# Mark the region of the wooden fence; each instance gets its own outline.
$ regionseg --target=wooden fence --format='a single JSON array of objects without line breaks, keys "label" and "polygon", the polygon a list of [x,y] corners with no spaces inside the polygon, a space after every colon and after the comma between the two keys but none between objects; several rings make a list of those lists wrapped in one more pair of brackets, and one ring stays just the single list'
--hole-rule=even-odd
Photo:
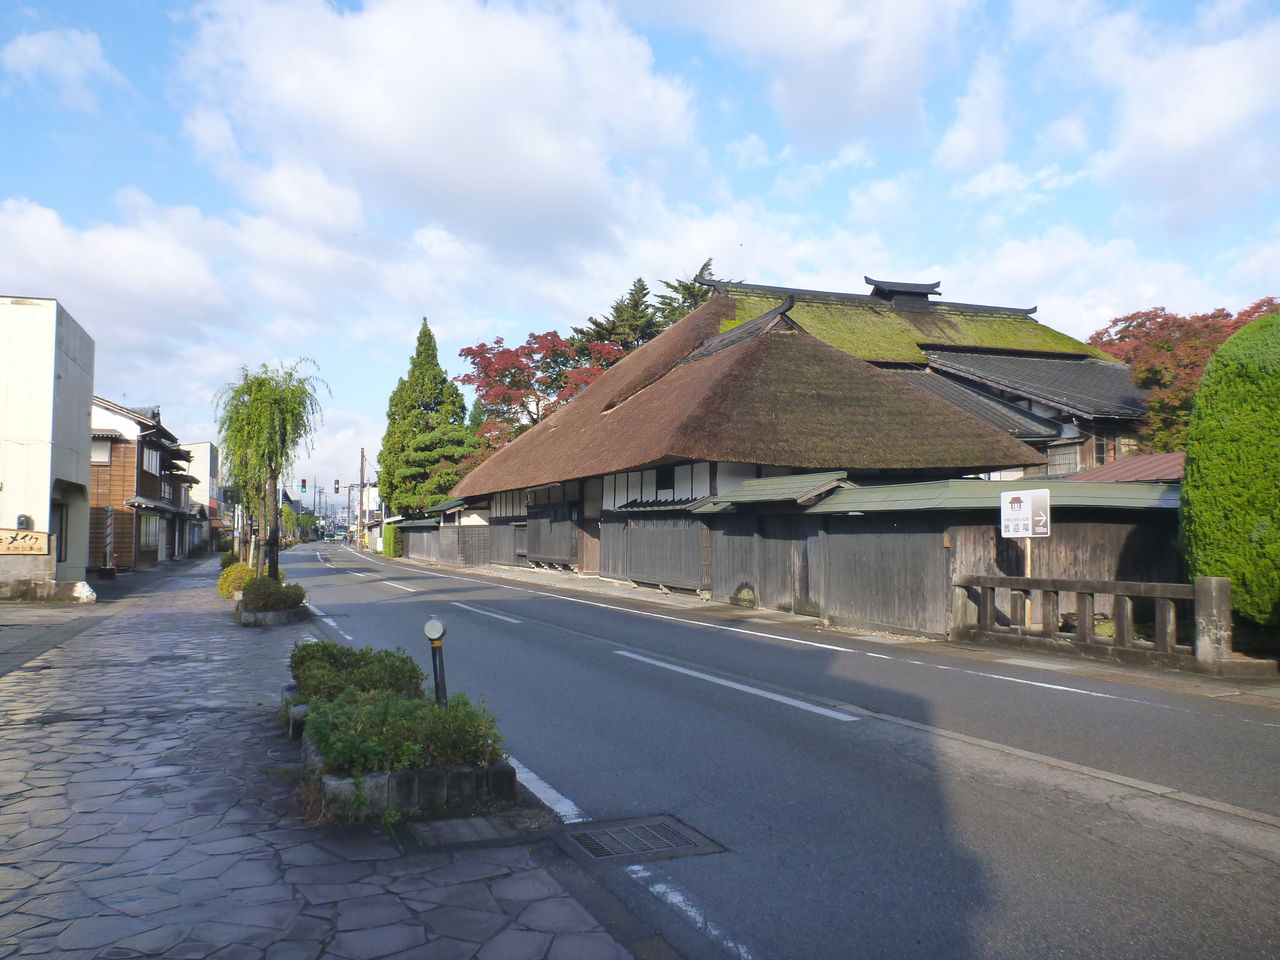
[{"label": "wooden fence", "polygon": [[[1132,663],[1190,668],[1220,674],[1232,660],[1230,579],[1199,577],[1191,584],[960,575],[953,580],[951,639],[1074,652]],[[1110,618],[1097,613],[1100,595],[1109,598]],[[1064,598],[1069,598],[1074,612],[1063,616]],[[1134,616],[1139,604],[1150,611],[1147,617]]]}]

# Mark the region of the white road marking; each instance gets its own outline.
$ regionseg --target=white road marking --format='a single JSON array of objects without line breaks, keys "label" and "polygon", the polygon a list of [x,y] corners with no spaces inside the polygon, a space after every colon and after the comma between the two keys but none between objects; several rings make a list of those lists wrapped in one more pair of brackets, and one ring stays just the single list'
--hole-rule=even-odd
[{"label": "white road marking", "polygon": [[323,611],[310,602],[306,602],[305,604],[312,612],[315,615],[322,618],[326,616]]},{"label": "white road marking", "polygon": [[[499,589],[504,589],[662,620],[789,643],[851,655],[892,661],[897,663],[920,666],[1041,688],[1057,692],[1076,694],[1178,712],[1193,712],[1188,708],[1057,684],[1029,680],[1005,675],[900,657],[743,628],[705,622],[532,589],[511,586],[481,579],[423,571],[424,575],[482,584]],[[1270,727],[1280,727],[1280,723],[1269,722],[1236,717],[1231,719],[1239,722]]]},{"label": "white road marking", "polygon": [[642,884],[654,895],[683,914],[699,931],[723,947],[729,954],[742,960],[754,960],[753,955],[746,947],[725,935],[715,924],[708,920],[702,910],[695,905],[684,893],[671,883],[659,881],[649,882],[652,875],[644,865],[631,865],[625,869],[628,875]]},{"label": "white road marking", "polygon": [[545,804],[552,809],[563,822],[568,823],[582,822],[588,819],[579,807],[515,758],[508,755],[508,761],[515,768],[519,782],[528,788]]},{"label": "white road marking", "polygon": [[843,712],[820,706],[793,698],[679,666],[663,661],[647,657],[627,651],[615,650],[615,654],[730,688],[843,722],[855,721],[861,718]]},{"label": "white road marking", "polygon": [[413,587],[408,587],[392,581],[380,581],[388,585],[407,592],[416,592]]},{"label": "white road marking", "polygon": [[369,576],[369,574],[347,569],[343,571],[343,572],[360,577],[365,577]]},{"label": "white road marking", "polygon": [[523,623],[521,620],[493,612],[474,607],[464,603],[453,601],[450,604],[472,612],[515,624]]}]

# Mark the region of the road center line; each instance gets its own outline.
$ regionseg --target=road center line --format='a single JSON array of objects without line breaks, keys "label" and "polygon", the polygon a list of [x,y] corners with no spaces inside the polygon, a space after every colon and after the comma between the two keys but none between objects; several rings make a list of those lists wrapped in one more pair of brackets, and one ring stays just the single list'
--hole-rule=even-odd
[{"label": "road center line", "polygon": [[844,722],[854,721],[861,718],[849,714],[729,680],[630,652],[615,649],[615,654],[643,662],[685,675],[720,685],[787,705],[819,715]]},{"label": "road center line", "polygon": [[342,572],[360,577],[365,577],[369,576],[369,574],[356,571],[347,569],[349,570],[343,570]]},{"label": "road center line", "polygon": [[380,581],[388,585],[407,592],[415,592],[414,588],[408,587],[392,581]]},{"label": "road center line", "polygon": [[451,604],[471,612],[491,617],[514,624],[522,623],[521,620],[493,612],[474,607],[467,604],[451,600]]}]

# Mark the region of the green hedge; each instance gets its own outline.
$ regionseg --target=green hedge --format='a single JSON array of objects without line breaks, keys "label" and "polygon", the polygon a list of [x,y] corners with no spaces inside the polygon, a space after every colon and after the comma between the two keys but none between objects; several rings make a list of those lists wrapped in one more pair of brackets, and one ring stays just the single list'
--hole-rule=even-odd
[{"label": "green hedge", "polygon": [[305,601],[305,589],[299,584],[283,584],[267,576],[251,578],[245,582],[242,588],[243,594],[243,608],[250,612],[268,612],[296,608]]},{"label": "green hedge", "polygon": [[1240,616],[1266,628],[1280,627],[1280,314],[1271,314],[1248,324],[1226,341],[1210,360],[1194,402],[1186,446],[1186,477],[1182,490],[1182,529],[1188,569],[1193,576],[1230,577],[1233,609]]},{"label": "green hedge", "polygon": [[403,557],[403,534],[399,526],[395,525],[384,527],[382,543],[383,555],[392,558]]},{"label": "green hedge", "polygon": [[331,641],[322,641],[296,646],[291,656],[290,667],[298,687],[298,697],[304,701],[335,699],[348,689],[364,692],[382,690],[407,698],[422,698],[424,691],[425,674],[413,658],[401,649],[376,651],[369,647],[357,649]]},{"label": "green hedge", "polygon": [[231,549],[223,553],[220,558],[220,565],[222,570],[226,569],[230,566],[238,562],[238,556],[235,550]]},{"label": "green hedge", "polygon": [[461,765],[488,766],[504,758],[494,715],[471,704],[464,695],[453,695],[446,708],[429,701],[403,698],[385,690],[365,692],[349,690],[333,701],[313,701],[308,714],[307,731],[330,771],[355,775],[380,771],[397,771],[411,768]]}]

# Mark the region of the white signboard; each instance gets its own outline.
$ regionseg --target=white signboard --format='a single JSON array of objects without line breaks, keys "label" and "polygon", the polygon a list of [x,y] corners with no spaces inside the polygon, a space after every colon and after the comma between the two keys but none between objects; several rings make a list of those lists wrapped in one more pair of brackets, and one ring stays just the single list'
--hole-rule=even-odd
[{"label": "white signboard", "polygon": [[1011,538],[1046,537],[1050,536],[1050,491],[1045,489],[1000,492],[1001,512],[1000,521],[1002,537]]}]

